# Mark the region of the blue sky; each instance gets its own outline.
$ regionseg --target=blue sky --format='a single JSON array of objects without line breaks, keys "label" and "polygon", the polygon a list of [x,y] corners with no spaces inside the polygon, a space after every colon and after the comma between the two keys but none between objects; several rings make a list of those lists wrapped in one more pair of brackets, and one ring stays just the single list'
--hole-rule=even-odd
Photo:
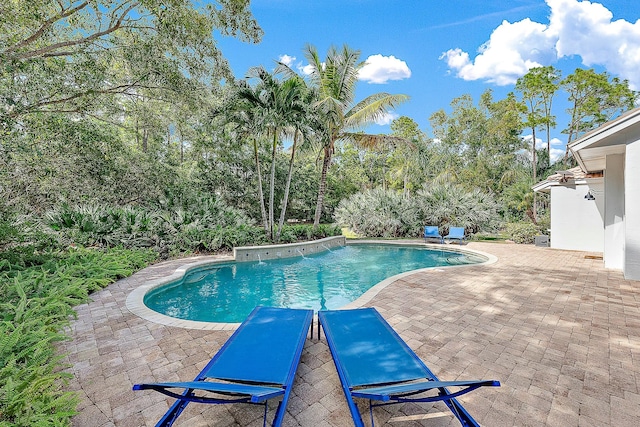
[{"label": "blue sky", "polygon": [[[604,0],[597,2],[574,0],[465,0],[443,1],[415,0],[396,1],[382,0],[252,0],[250,8],[265,33],[261,43],[252,46],[229,38],[220,40],[220,46],[230,63],[236,77],[243,77],[249,68],[260,65],[272,70],[276,60],[285,60],[302,71],[306,63],[303,53],[305,44],[315,45],[322,57],[331,45],[340,46],[344,44],[361,51],[361,60],[367,61],[358,89],[358,100],[375,92],[403,93],[411,96],[411,100],[390,114],[389,119],[402,115],[411,116],[430,137],[429,115],[441,109],[450,112],[449,104],[455,97],[470,93],[476,102],[486,89],[493,89],[495,99],[501,99],[512,90],[516,79],[536,65],[553,65],[567,75],[578,67],[593,68],[629,80],[633,89],[640,90],[640,3],[636,0]],[[560,132],[567,125],[565,93],[561,92],[556,97],[557,128],[552,134],[552,155],[563,153],[566,137]],[[375,133],[389,133],[388,125],[372,126],[367,131]],[[546,146],[546,141],[537,141],[541,145]]]}]

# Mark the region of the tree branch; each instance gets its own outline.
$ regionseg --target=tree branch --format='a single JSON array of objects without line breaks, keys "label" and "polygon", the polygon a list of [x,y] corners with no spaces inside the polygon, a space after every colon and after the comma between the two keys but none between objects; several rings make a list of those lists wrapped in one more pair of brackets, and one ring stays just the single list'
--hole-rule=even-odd
[{"label": "tree branch", "polygon": [[[130,96],[142,96],[137,94],[127,92],[131,89],[142,89],[157,90],[172,91],[168,87],[141,85],[139,79],[135,82],[116,86],[104,89],[95,89],[79,92],[62,98],[43,100],[30,105],[19,111],[14,111],[8,114],[8,117],[13,118],[26,114],[38,112],[80,112],[80,109],[67,110],[59,109],[51,110],[42,108],[47,106],[63,104],[88,96],[97,95],[120,94]],[[158,98],[153,98],[159,101],[168,102],[166,99]]]},{"label": "tree branch", "polygon": [[89,4],[86,0],[85,2],[77,6],[66,11],[65,12],[64,7],[59,1],[58,3],[61,8],[60,14],[53,16],[44,22],[37,31],[27,38],[12,46],[7,49],[4,53],[11,53],[23,47],[32,43],[43,35],[46,30],[47,29],[56,22],[69,16],[75,13],[84,8]]},{"label": "tree branch", "polygon": [[14,55],[15,58],[21,60],[45,55],[50,56],[61,56],[59,53],[51,51],[71,46],[76,46],[88,43],[94,40],[109,34],[121,28],[123,22],[126,17],[139,3],[136,2],[131,4],[117,19],[112,21],[107,29],[95,33],[89,36],[78,39],[55,43],[36,50],[19,53]]}]

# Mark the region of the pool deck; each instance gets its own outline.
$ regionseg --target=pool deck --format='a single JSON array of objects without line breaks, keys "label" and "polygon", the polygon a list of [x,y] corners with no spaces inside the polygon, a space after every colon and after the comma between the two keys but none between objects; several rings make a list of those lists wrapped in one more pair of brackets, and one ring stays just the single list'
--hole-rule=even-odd
[{"label": "pool deck", "polygon": [[[625,281],[621,272],[604,269],[602,260],[584,252],[564,251],[525,245],[471,242],[465,247],[495,255],[499,261],[489,265],[430,270],[404,276],[383,289],[364,305],[376,307],[441,380],[472,379],[498,379],[503,386],[477,390],[458,399],[480,424],[487,426],[640,426],[640,281]],[[173,272],[184,260],[159,263],[92,295],[93,302],[77,307],[78,316],[68,331],[72,338],[60,346],[73,375],[68,387],[80,395],[79,414],[73,420],[74,427],[154,426],[172,401],[153,391],[131,391],[132,384],[142,382],[192,380],[231,334],[231,326],[211,331],[186,329],[154,323],[132,314],[126,307],[127,296],[134,288]],[[306,343],[283,425],[313,427],[353,425],[325,339],[312,338]],[[175,426],[262,426],[262,410],[259,406],[190,404]],[[373,410],[377,426],[459,426],[442,403],[394,405]],[[441,413],[445,416],[426,419],[424,413]],[[362,413],[368,426],[368,409]]]}]

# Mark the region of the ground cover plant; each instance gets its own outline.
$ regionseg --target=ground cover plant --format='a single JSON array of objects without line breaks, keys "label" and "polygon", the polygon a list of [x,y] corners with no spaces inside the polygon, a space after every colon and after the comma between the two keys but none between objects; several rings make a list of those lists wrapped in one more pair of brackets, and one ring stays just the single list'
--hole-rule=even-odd
[{"label": "ground cover plant", "polygon": [[152,250],[129,250],[117,248],[104,251],[85,249],[39,253],[24,248],[18,251],[5,251],[0,254],[0,332],[0,426],[68,425],[72,415],[76,413],[76,394],[64,390],[65,381],[70,375],[64,372],[63,356],[56,352],[56,343],[69,338],[64,333],[75,313],[73,307],[88,301],[89,293],[101,289],[120,278],[128,276],[152,262],[157,256]]}]

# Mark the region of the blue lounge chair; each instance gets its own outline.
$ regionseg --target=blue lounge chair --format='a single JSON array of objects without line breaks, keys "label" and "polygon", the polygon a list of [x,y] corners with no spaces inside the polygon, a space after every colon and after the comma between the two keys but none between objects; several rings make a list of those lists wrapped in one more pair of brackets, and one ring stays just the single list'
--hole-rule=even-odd
[{"label": "blue lounge chair", "polygon": [[444,243],[443,237],[442,236],[439,232],[439,230],[437,226],[425,226],[424,229],[424,234],[423,236],[426,244],[427,239],[433,238],[439,240],[439,243]]},{"label": "blue lounge chair", "polygon": [[[325,335],[356,427],[365,427],[354,398],[368,399],[373,427],[373,407],[408,402],[425,402],[442,401],[447,405],[463,426],[475,426],[479,425],[455,398],[483,386],[499,386],[500,382],[491,380],[463,381],[440,381],[427,367],[374,308],[347,310],[319,311],[319,320]],[[452,393],[447,388],[460,389]],[[374,405],[373,401],[383,402]]]},{"label": "blue lounge chair", "polygon": [[272,425],[277,426],[281,425],[302,351],[313,316],[313,311],[281,308],[256,307],[194,380],[188,382],[135,384],[133,390],[151,389],[178,399],[155,426],[170,426],[190,402],[218,404],[239,403],[264,404],[264,423],[266,427],[267,409],[267,400],[281,397]]},{"label": "blue lounge chair", "polygon": [[453,240],[458,240],[460,245],[461,245],[463,240],[465,240],[465,231],[464,227],[450,227],[449,230],[449,234],[446,236],[444,236],[444,239]]}]

